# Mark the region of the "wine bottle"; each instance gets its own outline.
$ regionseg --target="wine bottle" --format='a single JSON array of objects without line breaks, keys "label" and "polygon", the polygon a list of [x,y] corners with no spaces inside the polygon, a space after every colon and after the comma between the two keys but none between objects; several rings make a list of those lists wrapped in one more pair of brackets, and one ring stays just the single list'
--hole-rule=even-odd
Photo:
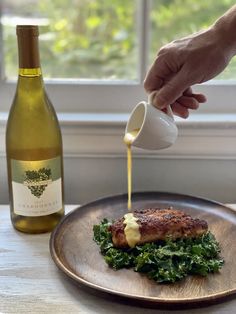
[{"label": "wine bottle", "polygon": [[28,233],[38,233],[50,231],[57,225],[64,213],[63,180],[63,162],[62,137],[57,117],[54,109],[45,91],[41,70],[39,57],[38,38],[39,33],[38,26],[32,25],[18,25],[16,29],[18,44],[19,66],[19,72],[17,86],[15,96],[9,114],[6,131],[6,150],[8,174],[9,193],[12,224],[17,230]]}]

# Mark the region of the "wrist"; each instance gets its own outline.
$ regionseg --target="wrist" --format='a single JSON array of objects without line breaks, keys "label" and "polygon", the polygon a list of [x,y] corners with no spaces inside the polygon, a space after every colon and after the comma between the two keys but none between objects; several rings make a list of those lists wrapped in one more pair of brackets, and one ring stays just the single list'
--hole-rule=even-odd
[{"label": "wrist", "polygon": [[221,17],[212,25],[211,29],[213,33],[213,36],[215,36],[217,45],[221,48],[227,58],[231,59],[236,53],[236,7],[234,7]]}]

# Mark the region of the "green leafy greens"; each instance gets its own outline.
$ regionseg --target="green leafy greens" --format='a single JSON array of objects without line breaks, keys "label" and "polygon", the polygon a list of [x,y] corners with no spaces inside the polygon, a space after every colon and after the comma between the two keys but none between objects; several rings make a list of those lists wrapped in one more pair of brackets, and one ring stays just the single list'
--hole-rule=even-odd
[{"label": "green leafy greens", "polygon": [[165,241],[151,242],[128,249],[121,249],[113,247],[112,236],[108,229],[111,224],[107,219],[103,219],[99,225],[94,225],[93,229],[95,242],[99,245],[102,254],[107,264],[115,269],[128,268],[133,268],[135,272],[145,273],[149,278],[154,280],[159,283],[172,283],[182,279],[188,275],[198,275],[205,276],[209,273],[217,272],[223,266],[224,260],[219,256],[220,250],[219,245],[214,236],[210,231],[197,238],[186,238],[174,240],[169,239]]}]

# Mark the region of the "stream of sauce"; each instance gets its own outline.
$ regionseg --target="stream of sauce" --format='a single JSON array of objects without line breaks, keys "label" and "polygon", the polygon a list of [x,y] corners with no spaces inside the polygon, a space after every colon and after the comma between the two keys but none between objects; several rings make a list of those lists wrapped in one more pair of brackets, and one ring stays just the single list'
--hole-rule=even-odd
[{"label": "stream of sauce", "polygon": [[[131,151],[132,144],[136,137],[139,131],[139,129],[135,129],[135,130],[126,133],[124,137],[124,143],[126,144],[127,148],[127,174],[128,196],[128,204],[127,202],[128,211],[130,212],[132,208],[132,203],[131,199],[132,193],[132,149]],[[140,231],[139,230],[139,226],[137,222],[138,218],[134,217],[133,213],[129,213],[125,215],[124,216],[124,222],[125,226],[124,231],[128,245],[131,247],[133,247],[137,244],[141,237]]]},{"label": "stream of sauce", "polygon": [[126,144],[127,148],[127,175],[128,193],[128,201],[127,208],[128,206],[128,211],[131,211],[132,207],[131,197],[132,191],[132,153],[131,148],[132,144],[136,137],[139,131],[139,129],[134,129],[133,131],[129,132],[126,133],[124,137],[124,143]]}]

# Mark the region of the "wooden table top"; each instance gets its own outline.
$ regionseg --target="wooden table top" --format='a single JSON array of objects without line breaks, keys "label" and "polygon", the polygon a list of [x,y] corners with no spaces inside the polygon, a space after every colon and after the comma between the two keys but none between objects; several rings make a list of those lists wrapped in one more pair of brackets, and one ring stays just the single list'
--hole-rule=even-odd
[{"label": "wooden table top", "polygon": [[[18,232],[12,226],[10,221],[8,205],[0,205],[0,314],[4,313],[63,313],[110,314],[123,313],[136,314],[157,313],[167,314],[180,313],[179,311],[168,311],[143,308],[121,304],[117,301],[111,301],[108,295],[105,299],[89,293],[82,288],[77,286],[63,274],[58,270],[51,258],[49,250],[49,243],[50,233],[35,235],[29,235]],[[191,314],[198,313],[236,313],[236,299],[205,308],[191,310]],[[66,205],[66,211],[67,213],[76,207],[75,205]],[[190,310],[180,312],[189,314]],[[236,205],[231,206],[236,209]]]}]

